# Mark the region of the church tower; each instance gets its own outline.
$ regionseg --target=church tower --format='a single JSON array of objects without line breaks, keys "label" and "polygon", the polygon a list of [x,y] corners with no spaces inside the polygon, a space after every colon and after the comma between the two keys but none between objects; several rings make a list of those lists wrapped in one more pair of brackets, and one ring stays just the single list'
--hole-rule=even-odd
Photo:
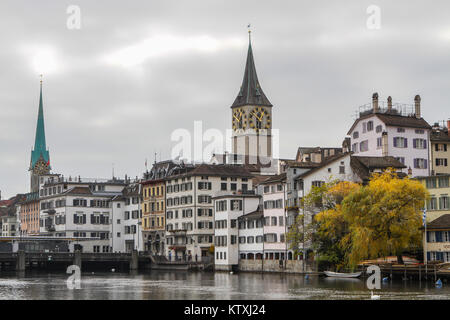
[{"label": "church tower", "polygon": [[264,93],[259,83],[256,71],[252,49],[251,36],[251,32],[249,29],[249,42],[246,65],[243,80],[238,95],[231,107],[232,111],[232,126],[233,130],[232,139],[232,153],[245,156],[246,162],[252,164],[256,163],[255,160],[259,160],[265,157],[272,158],[272,105]]},{"label": "church tower", "polygon": [[39,176],[49,174],[51,169],[50,164],[50,159],[49,152],[46,146],[45,132],[44,121],[43,104],[42,93],[42,79],[41,77],[40,86],[40,95],[38,115],[36,130],[34,149],[31,152],[31,157],[29,170],[30,172],[31,188],[31,192],[37,192],[39,189]]}]

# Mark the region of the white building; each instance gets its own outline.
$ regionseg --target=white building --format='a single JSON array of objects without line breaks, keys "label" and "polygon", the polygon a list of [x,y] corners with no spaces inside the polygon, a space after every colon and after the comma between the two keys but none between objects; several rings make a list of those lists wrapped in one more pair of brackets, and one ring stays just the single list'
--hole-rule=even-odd
[{"label": "white building", "polygon": [[[252,249],[251,246],[256,241],[255,236],[261,236],[260,243],[262,243],[262,226],[260,227],[261,234],[254,235],[252,232],[245,236],[241,234],[241,229],[239,228],[238,219],[243,216],[256,211],[259,205],[260,200],[260,196],[250,193],[227,193],[213,197],[214,206],[215,210],[214,215],[215,222],[214,223],[215,229],[214,233],[215,251],[215,270],[230,270],[238,265],[241,245],[249,244],[250,248],[244,249]],[[248,230],[255,229],[255,225],[249,222]],[[245,224],[247,222],[243,221],[241,223]]]},{"label": "white building", "polygon": [[112,179],[108,180],[94,179],[54,177],[47,177],[40,185],[40,234],[53,236],[81,238],[86,239],[92,239],[92,241],[85,241],[78,243],[75,240],[69,247],[71,251],[78,249],[84,252],[111,252],[112,243],[111,226],[112,210],[111,201],[113,197],[121,195],[126,183],[122,180]]},{"label": "white building", "polygon": [[351,150],[355,155],[362,156],[393,156],[405,165],[411,172],[413,176],[428,176],[430,173],[430,157],[429,152],[431,127],[421,116],[420,96],[416,95],[414,107],[405,105],[395,104],[393,106],[391,97],[389,97],[386,107],[378,101],[378,94],[374,93],[372,100],[372,105],[366,105],[360,109],[359,116],[347,133],[350,137]]},{"label": "white building", "polygon": [[124,188],[121,195],[117,196],[112,199],[112,208],[111,212],[112,220],[111,227],[112,241],[112,252],[130,252],[134,250],[140,251],[144,251],[144,242],[141,230],[141,220],[142,216],[141,203],[141,185],[135,181]]},{"label": "white building", "polygon": [[178,259],[188,259],[200,261],[204,257],[208,256],[208,252],[214,243],[214,210],[212,198],[219,192],[246,190],[252,190],[251,176],[243,166],[233,165],[215,165],[201,164],[196,166],[176,169],[172,176],[166,178],[166,254],[171,260]]},{"label": "white building", "polygon": [[288,260],[288,255],[289,247],[286,241],[287,225],[286,198],[286,173],[285,173],[268,178],[257,187],[262,196],[264,219],[264,226],[263,230],[264,234],[264,258],[272,260]]},{"label": "white building", "polygon": [[241,216],[238,219],[239,233],[238,237],[239,241],[239,258],[247,260],[261,260],[263,256],[264,252],[264,216],[263,211],[261,206],[257,206],[259,207],[254,211]]}]

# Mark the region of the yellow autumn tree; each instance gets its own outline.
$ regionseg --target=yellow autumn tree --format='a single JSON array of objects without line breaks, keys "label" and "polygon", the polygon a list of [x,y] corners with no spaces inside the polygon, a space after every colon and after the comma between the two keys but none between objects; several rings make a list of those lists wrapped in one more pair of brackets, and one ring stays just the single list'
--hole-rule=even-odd
[{"label": "yellow autumn tree", "polygon": [[428,196],[428,191],[420,182],[407,178],[399,178],[393,169],[373,175],[368,185],[353,191],[344,198],[340,209],[344,220],[348,223],[349,233],[341,239],[341,247],[349,249],[347,253],[347,264],[353,267],[362,260],[381,257],[389,255],[396,255],[402,264],[402,253],[409,248],[419,247],[421,243],[421,211]]}]

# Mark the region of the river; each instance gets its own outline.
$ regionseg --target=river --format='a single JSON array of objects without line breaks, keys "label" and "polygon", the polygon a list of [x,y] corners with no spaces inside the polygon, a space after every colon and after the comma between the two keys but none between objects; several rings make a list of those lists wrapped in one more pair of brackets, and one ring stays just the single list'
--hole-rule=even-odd
[{"label": "river", "polygon": [[[69,289],[66,282],[68,275],[61,273],[48,273],[40,271],[34,271],[19,275],[14,272],[1,271],[0,276],[0,299],[46,299],[50,300],[67,299],[88,300],[99,299],[121,299],[154,300],[168,299],[173,300],[186,300],[195,299],[202,300],[215,299],[219,300],[288,299],[337,299],[341,300],[356,299],[370,299],[370,291],[366,288],[364,279],[337,279],[312,276],[307,279],[299,275],[241,273],[237,274],[170,271],[151,271],[135,273],[119,273],[109,272],[81,273],[80,289]],[[450,283],[444,282],[442,288],[436,288],[432,282],[404,281],[400,280],[384,283],[381,289],[376,292],[383,299],[450,299]]]}]

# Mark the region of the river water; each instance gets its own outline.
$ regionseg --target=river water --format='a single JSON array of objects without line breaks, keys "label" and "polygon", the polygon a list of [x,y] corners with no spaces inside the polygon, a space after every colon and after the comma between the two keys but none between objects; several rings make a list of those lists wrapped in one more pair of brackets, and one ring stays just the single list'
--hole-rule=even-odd
[{"label": "river water", "polygon": [[[364,279],[337,279],[315,276],[311,276],[307,279],[300,275],[267,274],[241,273],[237,274],[221,273],[196,273],[177,271],[151,271],[135,273],[115,273],[111,272],[91,273],[81,273],[80,289],[68,289],[67,282],[68,275],[63,273],[27,272],[23,274],[1,271],[0,276],[0,299],[76,299],[81,300],[90,299],[121,299],[154,300],[168,299],[173,300],[184,300],[197,299],[202,300],[215,299],[219,300],[286,299],[325,299],[329,300],[370,299],[370,291],[366,288]],[[450,299],[450,283],[444,282],[442,288],[436,288],[432,282],[405,281],[399,280],[382,284],[382,289],[376,292],[382,299]]]}]

